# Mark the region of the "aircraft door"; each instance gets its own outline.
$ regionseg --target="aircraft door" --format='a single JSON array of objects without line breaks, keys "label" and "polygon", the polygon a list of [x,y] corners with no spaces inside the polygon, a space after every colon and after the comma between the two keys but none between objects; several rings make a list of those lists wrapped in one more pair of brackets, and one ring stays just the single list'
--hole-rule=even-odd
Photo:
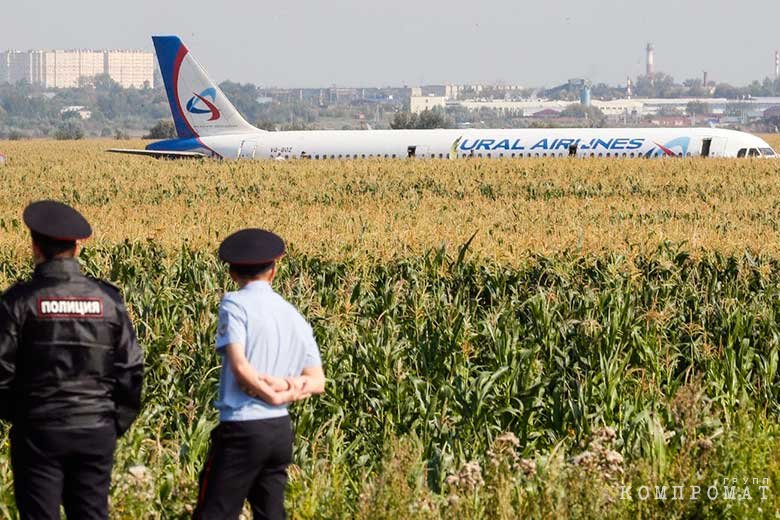
[{"label": "aircraft door", "polygon": [[709,157],[724,157],[726,152],[727,138],[723,137],[712,137],[710,145],[710,150]]},{"label": "aircraft door", "polygon": [[702,140],[702,144],[700,154],[701,157],[724,157],[727,143],[727,138],[721,137],[707,137]]},{"label": "aircraft door", "polygon": [[255,140],[243,140],[241,143],[238,154],[238,159],[255,159],[256,147],[257,144]]},{"label": "aircraft door", "polygon": [[710,156],[710,154],[712,139],[710,138],[705,138],[702,140],[702,144],[700,152],[700,156],[705,158]]},{"label": "aircraft door", "polygon": [[407,147],[407,158],[426,158],[430,157],[430,147],[427,146],[411,145]]}]

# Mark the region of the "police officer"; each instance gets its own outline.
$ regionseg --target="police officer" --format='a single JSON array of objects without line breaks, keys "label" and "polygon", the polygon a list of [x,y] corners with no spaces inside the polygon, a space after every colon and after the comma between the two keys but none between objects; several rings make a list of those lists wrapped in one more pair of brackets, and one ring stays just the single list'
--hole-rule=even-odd
[{"label": "police officer", "polygon": [[200,476],[200,487],[194,519],[238,519],[245,500],[249,499],[255,519],[284,519],[284,490],[287,480],[286,470],[292,459],[292,429],[287,407],[290,402],[323,392],[325,381],[318,349],[311,327],[297,310],[271,288],[277,272],[277,261],[285,252],[284,241],[274,233],[258,229],[245,229],[227,237],[219,248],[219,257],[229,265],[231,277],[240,288],[223,296],[219,309],[216,348],[222,360],[217,407],[220,413],[220,424],[212,431],[210,451]]},{"label": "police officer", "polygon": [[118,289],[109,283],[82,275],[77,259],[79,242],[91,236],[91,227],[81,214],[69,206],[53,201],[38,201],[26,207],[22,218],[31,231],[35,268],[31,281],[16,283],[0,297],[0,419],[11,422],[11,458],[17,507],[22,519],[42,520],[59,519],[61,503],[69,519],[80,520],[104,519],[108,517],[108,493],[116,439],[126,431],[135,418],[140,408],[143,362],[134,331]]}]

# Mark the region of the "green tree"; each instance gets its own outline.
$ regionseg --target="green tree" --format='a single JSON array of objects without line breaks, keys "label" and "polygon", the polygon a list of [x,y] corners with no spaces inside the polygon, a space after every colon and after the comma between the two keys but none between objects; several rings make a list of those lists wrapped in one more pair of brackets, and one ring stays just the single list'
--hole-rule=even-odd
[{"label": "green tree", "polygon": [[642,75],[637,78],[633,89],[635,95],[641,97],[671,97],[683,93],[684,89],[680,86],[675,84],[673,77],[659,71],[651,76]]},{"label": "green tree", "polygon": [[175,138],[177,134],[174,123],[169,120],[160,120],[148,131],[150,132],[142,137],[145,139],[168,139]]},{"label": "green tree", "polygon": [[749,89],[736,87],[726,83],[721,83],[716,86],[714,94],[715,97],[720,97],[730,99],[740,99],[745,97],[749,94]]},{"label": "green tree", "polygon": [[584,119],[588,121],[588,126],[597,127],[603,126],[606,122],[606,117],[601,110],[594,106],[585,106],[579,103],[575,103],[567,106],[560,114],[563,117],[567,117],[580,119]]},{"label": "green tree", "polygon": [[73,119],[70,119],[60,124],[54,134],[54,138],[58,140],[81,140],[84,136],[84,130],[81,124],[81,122]]},{"label": "green tree", "polygon": [[277,125],[273,121],[265,120],[260,120],[255,123],[255,126],[260,129],[268,131],[276,131],[277,129]]},{"label": "green tree", "polygon": [[688,79],[683,82],[683,86],[687,89],[686,95],[692,97],[703,97],[708,96],[709,92],[705,87],[701,79],[696,78],[692,79]]},{"label": "green tree", "polygon": [[568,105],[565,109],[561,111],[560,115],[563,117],[579,118],[583,118],[587,117],[587,107],[579,103],[575,103]]},{"label": "green tree", "polygon": [[243,84],[229,81],[225,81],[219,85],[224,94],[228,97],[236,108],[246,119],[250,121],[259,119],[259,115],[260,105],[257,101],[259,94],[258,88],[253,84],[249,83]]},{"label": "green tree", "polygon": [[416,128],[425,129],[450,128],[454,126],[453,122],[447,118],[444,112],[439,109],[434,109],[432,110],[425,110],[419,114]]},{"label": "green tree", "polygon": [[106,74],[100,74],[93,77],[90,83],[98,92],[108,92],[115,93],[123,90],[122,86],[119,83],[112,79],[110,75]]},{"label": "green tree", "polygon": [[311,126],[310,126],[303,122],[299,121],[294,122],[282,125],[281,128],[282,131],[299,131],[312,130]]},{"label": "green tree", "polygon": [[592,85],[591,90],[591,94],[593,98],[605,100],[618,99],[625,97],[626,89],[624,86],[610,86],[603,82]]},{"label": "green tree", "polygon": [[710,112],[709,105],[705,103],[698,101],[690,101],[686,106],[686,111],[687,115],[705,115]]},{"label": "green tree", "polygon": [[454,121],[447,117],[443,110],[437,109],[430,110],[426,109],[418,114],[414,114],[407,112],[397,112],[390,123],[391,128],[396,129],[426,129],[451,128],[455,127]]},{"label": "green tree", "polygon": [[415,128],[417,120],[417,115],[409,112],[397,112],[393,117],[390,123],[390,127],[393,129],[408,129]]},{"label": "green tree", "polygon": [[63,112],[61,116],[62,120],[66,120],[73,119],[81,120],[81,116],[78,111],[72,110],[68,110],[64,112]]}]

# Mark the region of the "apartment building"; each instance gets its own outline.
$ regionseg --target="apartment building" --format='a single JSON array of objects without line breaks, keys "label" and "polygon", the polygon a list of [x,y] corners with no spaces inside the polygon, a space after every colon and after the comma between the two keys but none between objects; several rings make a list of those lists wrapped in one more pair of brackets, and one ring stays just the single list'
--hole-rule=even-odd
[{"label": "apartment building", "polygon": [[145,51],[125,50],[41,50],[19,51],[10,50],[0,53],[0,82],[14,83],[24,81],[47,88],[70,88],[77,87],[83,82],[102,74],[107,74],[124,88],[137,88],[152,87],[154,80],[154,54]]}]

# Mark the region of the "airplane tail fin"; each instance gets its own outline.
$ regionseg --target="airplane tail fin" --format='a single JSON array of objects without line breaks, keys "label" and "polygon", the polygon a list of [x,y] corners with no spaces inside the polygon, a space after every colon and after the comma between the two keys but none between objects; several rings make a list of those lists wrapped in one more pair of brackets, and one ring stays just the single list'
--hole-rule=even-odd
[{"label": "airplane tail fin", "polygon": [[191,138],[227,134],[255,133],[261,131],[248,123],[239,113],[216,84],[210,79],[203,68],[194,58],[179,38],[175,36],[152,36],[153,41],[176,129],[179,138]]}]

